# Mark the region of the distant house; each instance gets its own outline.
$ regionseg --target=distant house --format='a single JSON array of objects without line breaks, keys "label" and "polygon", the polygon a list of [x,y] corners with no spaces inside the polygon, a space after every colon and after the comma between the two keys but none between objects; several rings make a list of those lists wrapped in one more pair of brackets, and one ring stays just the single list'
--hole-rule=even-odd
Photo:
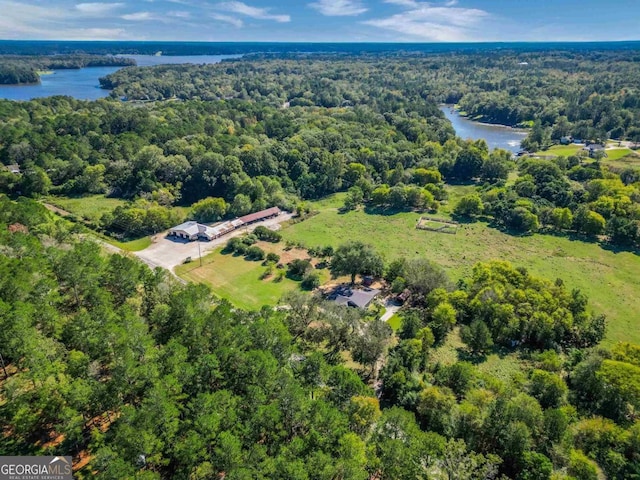
[{"label": "distant house", "polygon": [[595,154],[600,152],[605,153],[606,157],[605,148],[603,145],[599,144],[589,144],[582,149],[586,151],[587,151],[589,155],[592,159],[595,155]]},{"label": "distant house", "polygon": [[569,136],[562,136],[560,140],[560,144],[564,145],[568,145],[574,142],[573,137]]},{"label": "distant house", "polygon": [[21,174],[20,166],[17,164],[11,164],[13,165],[8,165],[4,168],[8,171],[12,173],[17,175]]},{"label": "distant house", "polygon": [[329,296],[328,299],[333,301],[339,305],[342,305],[366,309],[376,297],[380,294],[380,290],[368,288],[360,289],[352,289],[348,287],[339,287],[332,292]]}]

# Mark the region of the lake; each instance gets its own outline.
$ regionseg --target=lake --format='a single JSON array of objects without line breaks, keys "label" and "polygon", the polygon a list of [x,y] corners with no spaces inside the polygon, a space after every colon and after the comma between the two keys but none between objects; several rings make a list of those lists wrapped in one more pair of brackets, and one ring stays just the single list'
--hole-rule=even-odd
[{"label": "lake", "polygon": [[470,120],[462,116],[449,105],[440,106],[441,110],[452,124],[457,136],[466,139],[484,139],[487,143],[490,149],[499,148],[507,150],[516,153],[521,150],[520,143],[527,135],[526,131],[504,126],[482,123]]},{"label": "lake", "polygon": [[[46,97],[58,95],[66,95],[83,100],[94,100],[108,96],[111,91],[100,88],[98,79],[114,72],[124,67],[89,67],[81,69],[57,70],[52,74],[41,75],[41,84],[31,85],[0,85],[0,98],[15,100],[29,100],[35,98]],[[163,56],[141,55],[123,55],[124,57],[133,58],[137,61],[138,66],[151,66],[165,64],[179,64],[184,63],[205,64],[218,63],[224,59],[241,57],[243,55],[213,55],[191,56]]]}]

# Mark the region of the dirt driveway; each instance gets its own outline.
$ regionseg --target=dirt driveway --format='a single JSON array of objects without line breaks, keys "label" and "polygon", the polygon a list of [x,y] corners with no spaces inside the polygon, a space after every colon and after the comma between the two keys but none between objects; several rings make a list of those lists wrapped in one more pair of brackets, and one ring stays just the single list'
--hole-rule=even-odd
[{"label": "dirt driveway", "polygon": [[165,268],[171,271],[178,265],[182,264],[187,257],[191,257],[193,261],[197,261],[200,253],[204,256],[207,253],[225,244],[231,238],[251,231],[261,225],[276,230],[280,228],[280,224],[291,219],[293,215],[285,212],[273,218],[253,224],[247,227],[243,227],[219,238],[211,241],[190,241],[173,237],[167,237],[165,232],[159,233],[153,237],[153,244],[149,247],[141,251],[135,252],[135,255],[152,268],[157,267]]}]

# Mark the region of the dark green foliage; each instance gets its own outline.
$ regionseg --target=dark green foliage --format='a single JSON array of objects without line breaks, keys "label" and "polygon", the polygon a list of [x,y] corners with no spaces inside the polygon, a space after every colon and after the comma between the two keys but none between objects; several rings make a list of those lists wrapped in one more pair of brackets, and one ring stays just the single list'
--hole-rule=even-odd
[{"label": "dark green foliage", "polygon": [[245,252],[245,255],[248,260],[259,261],[264,260],[265,256],[265,252],[259,247],[254,245],[247,248]]},{"label": "dark green foliage", "polygon": [[260,240],[275,243],[279,242],[282,238],[282,235],[278,232],[270,229],[264,226],[260,225],[253,230],[253,234]]},{"label": "dark green foliage", "polygon": [[280,256],[272,252],[268,252],[270,253],[267,253],[265,260],[268,263],[276,264],[279,262],[280,258]]},{"label": "dark green foliage", "polygon": [[308,272],[313,269],[313,267],[310,260],[306,259],[293,259],[287,266],[287,275],[292,278],[300,280],[303,279]]},{"label": "dark green foliage", "polygon": [[493,345],[493,340],[490,331],[485,322],[481,320],[475,320],[468,326],[463,326],[460,332],[461,338],[468,346],[473,353],[483,353],[490,349]]},{"label": "dark green foliage", "polygon": [[358,241],[341,244],[335,251],[331,260],[331,272],[333,276],[348,275],[351,277],[351,283],[354,283],[356,275],[367,275],[380,276],[383,272],[384,265],[382,258],[371,246]]},{"label": "dark green foliage", "polygon": [[319,273],[313,271],[305,274],[303,278],[301,283],[301,287],[305,290],[313,290],[319,287],[321,283],[321,281]]}]

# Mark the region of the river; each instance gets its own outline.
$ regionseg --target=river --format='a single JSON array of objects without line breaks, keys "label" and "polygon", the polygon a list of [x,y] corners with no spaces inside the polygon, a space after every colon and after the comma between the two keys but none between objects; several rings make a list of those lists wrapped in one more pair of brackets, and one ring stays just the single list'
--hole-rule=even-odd
[{"label": "river", "polygon": [[470,120],[460,115],[449,105],[443,105],[440,108],[447,118],[452,124],[458,136],[464,139],[484,139],[487,143],[490,149],[499,148],[507,150],[516,153],[521,150],[520,143],[527,135],[526,131],[505,126],[482,123]]},{"label": "river", "polygon": [[[74,69],[56,70],[51,74],[42,75],[40,84],[30,85],[0,85],[0,98],[15,100],[29,100],[34,98],[47,97],[57,95],[65,95],[84,100],[94,100],[108,96],[111,91],[99,88],[99,78],[110,74],[124,67],[87,67],[80,69]],[[122,55],[123,57],[134,58],[139,66],[151,66],[165,64],[175,64],[184,63],[205,64],[218,63],[224,59],[241,57],[243,55],[213,55],[191,56],[163,56],[141,55]]]}]

